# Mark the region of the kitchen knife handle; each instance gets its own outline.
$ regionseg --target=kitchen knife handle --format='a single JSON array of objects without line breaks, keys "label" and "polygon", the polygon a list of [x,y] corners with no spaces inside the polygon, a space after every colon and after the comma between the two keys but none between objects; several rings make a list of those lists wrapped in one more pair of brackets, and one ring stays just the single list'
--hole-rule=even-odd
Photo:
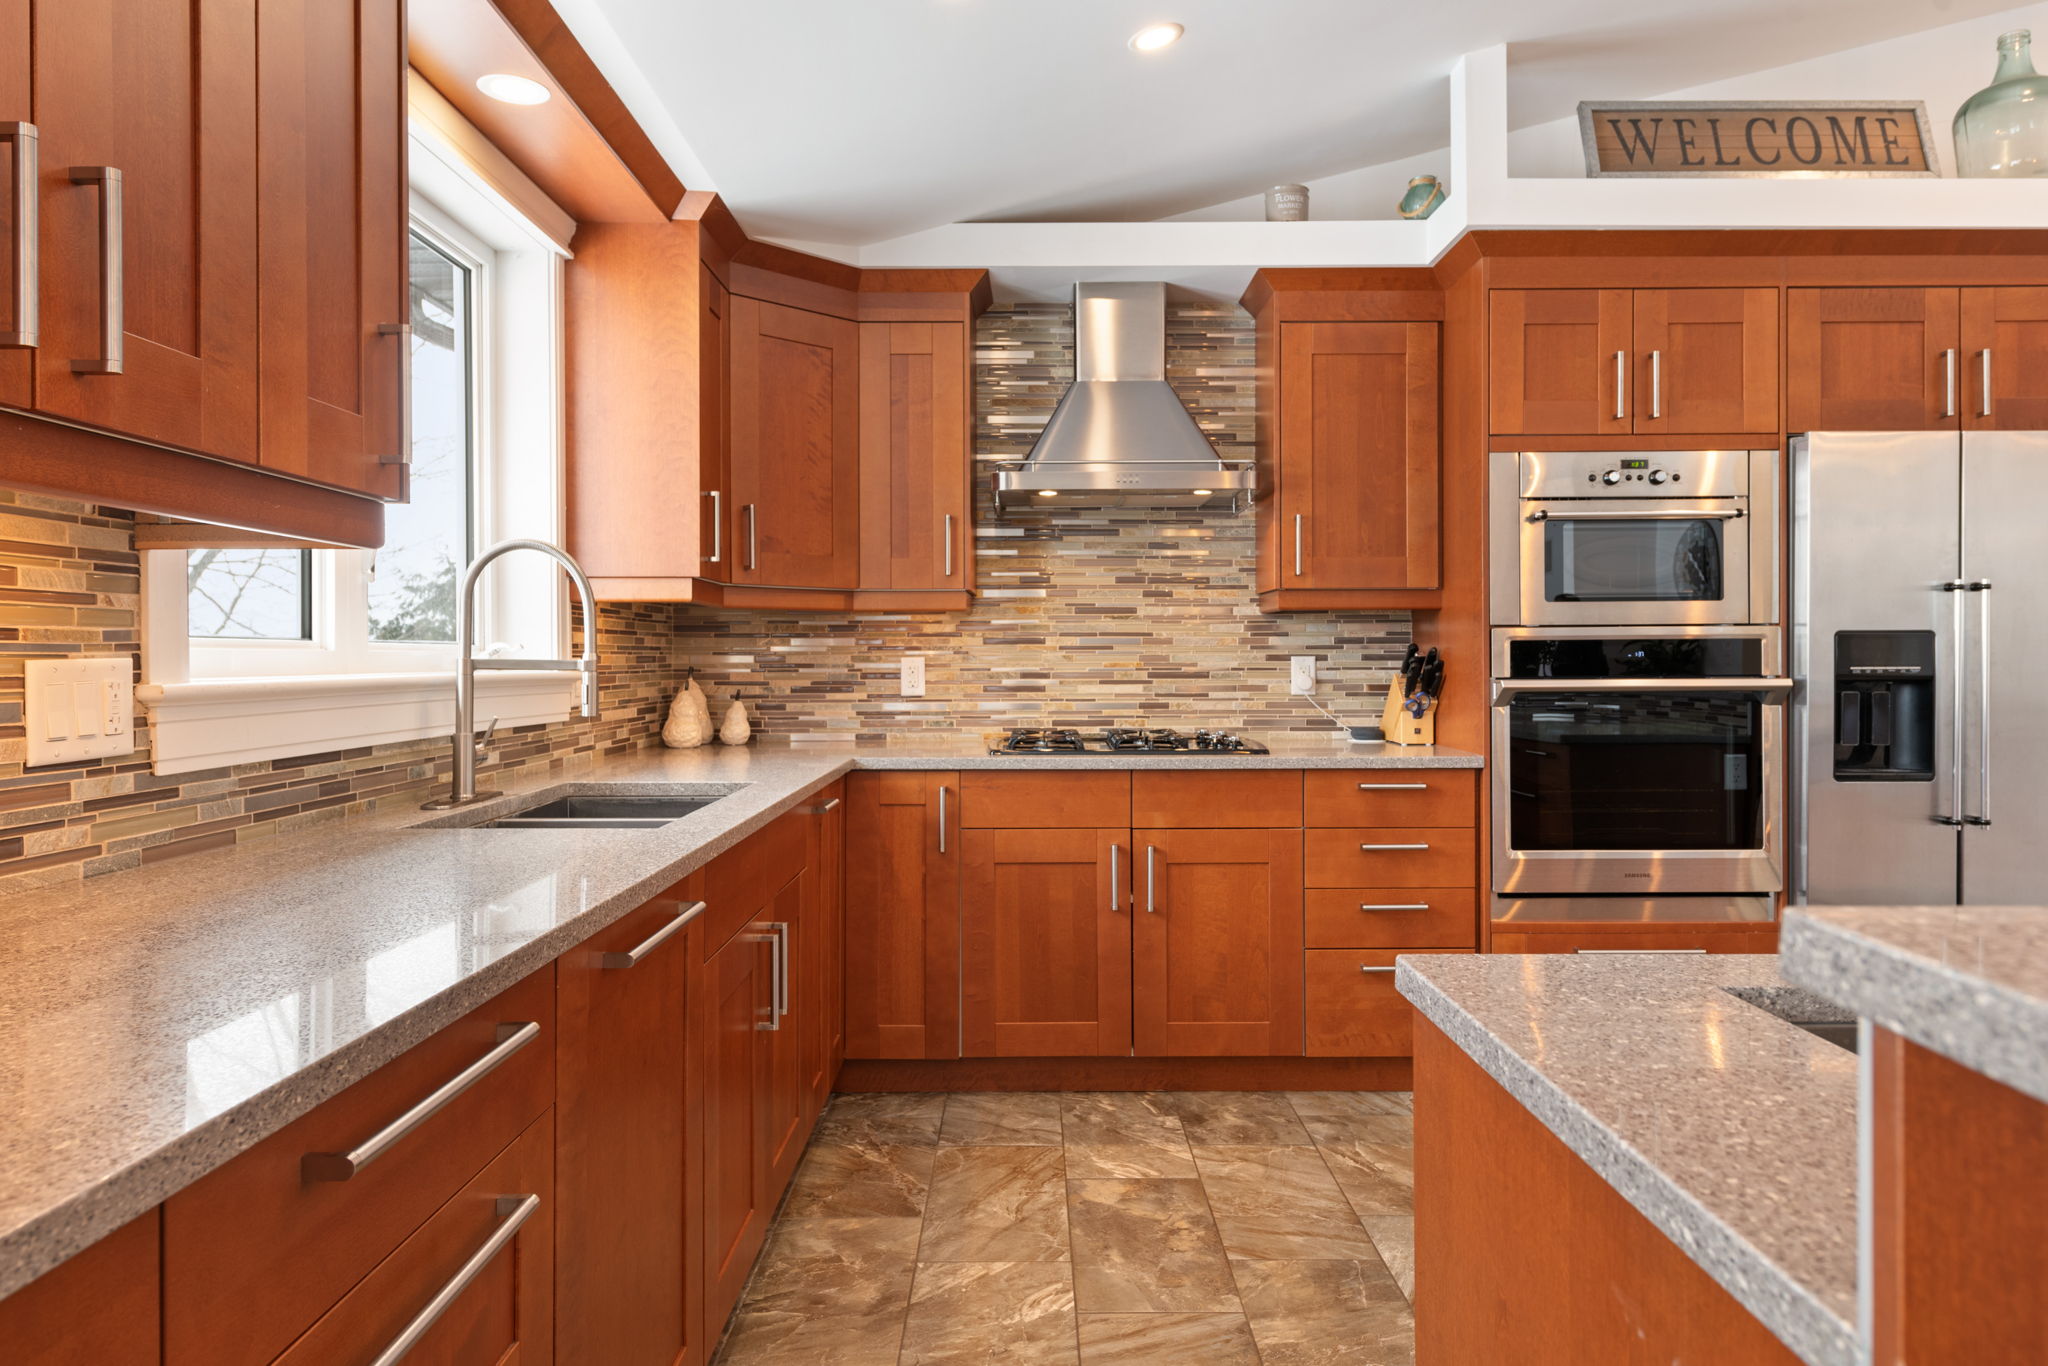
[{"label": "kitchen knife handle", "polygon": [[1953,417],[1957,415],[1957,351],[1954,347],[1943,350],[1944,388],[1944,405],[1941,417]]},{"label": "kitchen knife handle", "polygon": [[1614,416],[1615,421],[1626,420],[1627,356],[1626,350],[1616,350],[1614,354],[1615,407]]}]

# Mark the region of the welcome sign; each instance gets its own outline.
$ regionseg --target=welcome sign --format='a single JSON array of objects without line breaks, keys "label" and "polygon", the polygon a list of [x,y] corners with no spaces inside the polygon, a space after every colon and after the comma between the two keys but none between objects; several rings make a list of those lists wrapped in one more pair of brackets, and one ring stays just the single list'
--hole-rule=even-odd
[{"label": "welcome sign", "polygon": [[1577,106],[1588,175],[1592,177],[1938,176],[1924,103],[1914,102],[1652,102],[1586,101]]}]

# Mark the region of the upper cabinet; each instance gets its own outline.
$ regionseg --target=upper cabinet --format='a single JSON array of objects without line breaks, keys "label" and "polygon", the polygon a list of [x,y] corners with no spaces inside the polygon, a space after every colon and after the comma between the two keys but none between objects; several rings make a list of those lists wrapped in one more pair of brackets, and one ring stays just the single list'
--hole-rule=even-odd
[{"label": "upper cabinet", "polygon": [[2048,288],[2010,286],[1953,288],[1797,288],[1787,291],[1788,430],[2037,429],[2048,424]]},{"label": "upper cabinet", "polygon": [[731,487],[738,520],[736,583],[850,590],[857,586],[860,559],[859,326],[848,320],[742,297],[733,300],[730,324]]},{"label": "upper cabinet", "polygon": [[860,324],[861,583],[877,589],[951,591],[971,589],[974,581],[971,477],[971,357],[967,324],[873,322]]},{"label": "upper cabinet", "polygon": [[1506,289],[1492,290],[1490,304],[1490,427],[1497,434],[1654,435],[1775,432],[1778,419],[1778,291],[1772,288],[1704,288],[1700,289]]}]

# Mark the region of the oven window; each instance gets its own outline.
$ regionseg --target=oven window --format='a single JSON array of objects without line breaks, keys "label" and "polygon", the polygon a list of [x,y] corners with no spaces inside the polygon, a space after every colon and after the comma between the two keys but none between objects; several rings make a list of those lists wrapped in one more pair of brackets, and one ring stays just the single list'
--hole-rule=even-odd
[{"label": "oven window", "polygon": [[1762,699],[1749,695],[1656,690],[1616,694],[1524,693],[1509,700],[1510,841],[1513,848],[1529,851],[1612,850],[1757,850],[1763,843]]},{"label": "oven window", "polygon": [[1566,515],[1552,515],[1543,524],[1545,601],[1553,602],[1618,602],[1719,601],[1724,598],[1723,533],[1725,522],[1718,519],[1576,519]]}]

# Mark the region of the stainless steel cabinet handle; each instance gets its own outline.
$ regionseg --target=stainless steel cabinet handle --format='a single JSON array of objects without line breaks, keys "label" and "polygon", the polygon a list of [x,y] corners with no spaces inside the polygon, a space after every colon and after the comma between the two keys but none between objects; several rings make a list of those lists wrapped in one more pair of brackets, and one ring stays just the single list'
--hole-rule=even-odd
[{"label": "stainless steel cabinet handle", "polygon": [[39,131],[35,123],[0,121],[0,139],[13,143],[13,174],[11,184],[11,221],[15,235],[11,263],[11,278],[14,313],[10,330],[0,334],[0,348],[36,348],[39,344],[39,164]]},{"label": "stainless steel cabinet handle", "polygon": [[1147,845],[1146,854],[1146,913],[1156,913],[1156,847]]},{"label": "stainless steel cabinet handle", "polygon": [[1373,852],[1382,851],[1427,851],[1431,846],[1426,843],[1362,843],[1358,846],[1361,851]]},{"label": "stainless steel cabinet handle", "polygon": [[1357,784],[1357,788],[1362,791],[1381,790],[1427,790],[1429,784],[1420,782],[1382,783],[1366,783],[1362,782]]},{"label": "stainless steel cabinet handle", "polygon": [[1296,513],[1293,519],[1293,547],[1294,573],[1297,578],[1303,575],[1303,528],[1304,514]]},{"label": "stainless steel cabinet handle", "polygon": [[1614,417],[1617,421],[1627,419],[1626,400],[1627,378],[1626,351],[1618,350],[1614,352],[1615,405]]},{"label": "stainless steel cabinet handle", "polygon": [[834,797],[819,806],[803,808],[805,814],[821,815],[828,813],[841,805],[841,798]]},{"label": "stainless steel cabinet handle", "polygon": [[757,535],[757,518],[756,505],[749,503],[742,508],[746,522],[746,562],[744,567],[749,570],[757,568],[758,558]]},{"label": "stainless steel cabinet handle", "polygon": [[1594,949],[1580,948],[1573,950],[1576,955],[1691,955],[1708,953],[1707,949],[1701,948],[1640,948],[1618,949]]},{"label": "stainless steel cabinet handle", "polygon": [[1431,909],[1430,903],[1361,903],[1358,909],[1362,911],[1385,911],[1400,912],[1427,911]]},{"label": "stainless steel cabinet handle", "polygon": [[1990,347],[1979,351],[1980,369],[1980,400],[1978,416],[1982,418],[1990,418],[1992,414],[1993,397],[1992,392],[1992,353]]},{"label": "stainless steel cabinet handle", "polygon": [[1949,784],[1950,810],[1945,814],[1937,814],[1932,818],[1938,823],[1949,826],[1960,826],[1966,824],[1964,787],[1963,754],[1966,742],[1966,722],[1961,691],[1966,674],[1965,620],[1963,595],[1969,586],[1965,580],[1949,580],[1940,585],[1940,590],[1952,595],[1953,610],[1951,619],[1953,680],[1951,687],[1951,747]]},{"label": "stainless steel cabinet handle", "polygon": [[1361,965],[1360,972],[1370,974],[1390,974],[1396,972],[1396,967],[1392,965],[1381,966],[1367,965]]},{"label": "stainless steel cabinet handle", "polygon": [[346,1181],[384,1153],[540,1034],[538,1022],[512,1022],[499,1024],[497,1045],[360,1145],[346,1153],[310,1153],[302,1157],[302,1176],[309,1181]]},{"label": "stainless steel cabinet handle", "polygon": [[706,563],[722,563],[723,539],[722,492],[717,490],[706,490],[701,495],[712,500],[712,548],[710,554],[704,557]]},{"label": "stainless steel cabinet handle", "polygon": [[1978,772],[1978,811],[1973,815],[1965,814],[1966,824],[1979,827],[1991,825],[1991,748],[1992,721],[1991,580],[1973,580],[1968,590],[1979,597],[1979,735],[1977,762]]},{"label": "stainless steel cabinet handle", "polygon": [[1110,847],[1110,901],[1109,908],[1113,913],[1121,908],[1120,883],[1120,846],[1113,843]]},{"label": "stainless steel cabinet handle", "polygon": [[[1494,683],[1496,704],[1515,695],[1525,693],[1668,693],[1759,693],[1776,696],[1790,693],[1796,685],[1792,678],[1661,678],[1534,679],[1497,679]],[[1540,757],[1550,757],[1544,750],[1523,749],[1519,752]]]},{"label": "stainless steel cabinet handle", "polygon": [[1650,419],[1661,419],[1661,351],[1654,349],[1650,352],[1651,370]]},{"label": "stainless steel cabinet handle", "polygon": [[500,1221],[491,1234],[387,1347],[374,1358],[370,1366],[393,1366],[407,1355],[434,1324],[517,1234],[522,1226],[540,1208],[541,1200],[538,1194],[500,1196],[495,1205]]},{"label": "stainless steel cabinet handle", "polygon": [[947,852],[947,836],[949,787],[941,785],[939,789],[938,818],[938,851],[941,855]]},{"label": "stainless steel cabinet handle", "polygon": [[1941,417],[1955,417],[1957,410],[1957,351],[1954,347],[1943,350],[1944,386],[1944,406]]},{"label": "stainless steel cabinet handle", "polygon": [[75,374],[121,374],[124,366],[124,301],[123,178],[120,169],[108,166],[79,166],[70,169],[69,178],[74,185],[95,185],[99,186],[100,270],[101,303],[100,320],[100,356],[89,359],[74,359],[71,366]]},{"label": "stainless steel cabinet handle", "polygon": [[1647,520],[1724,521],[1741,519],[1746,514],[1740,510],[1671,510],[1647,509],[1639,511],[1605,510],[1574,510],[1567,513],[1553,513],[1541,508],[1527,515],[1527,521],[1538,523],[1554,519],[1563,521],[1602,520],[1642,521]]},{"label": "stainless steel cabinet handle", "polygon": [[399,430],[396,452],[380,455],[380,464],[410,466],[412,462],[413,432],[413,417],[412,326],[408,323],[387,323],[378,325],[379,336],[398,338],[399,412]]},{"label": "stainless steel cabinet handle", "polygon": [[775,1017],[778,1022],[789,1014],[790,1006],[790,948],[791,926],[786,922],[770,922],[767,927],[775,937],[776,947],[776,956],[774,987],[774,1003]]},{"label": "stainless steel cabinet handle", "polygon": [[946,514],[943,520],[944,576],[951,577],[954,573],[954,527],[955,519],[952,514]]},{"label": "stainless steel cabinet handle", "polygon": [[629,969],[636,965],[650,953],[685,927],[706,909],[707,902],[698,901],[680,910],[677,915],[634,948],[624,952],[607,952],[602,955],[601,964],[604,969]]}]

